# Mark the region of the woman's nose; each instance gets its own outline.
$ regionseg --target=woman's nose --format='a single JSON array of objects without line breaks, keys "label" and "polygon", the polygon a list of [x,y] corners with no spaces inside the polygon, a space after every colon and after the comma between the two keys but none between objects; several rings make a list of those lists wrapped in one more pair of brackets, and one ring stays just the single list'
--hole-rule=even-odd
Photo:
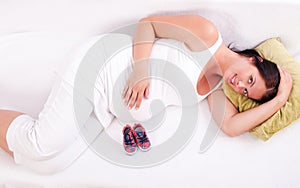
[{"label": "woman's nose", "polygon": [[245,88],[246,85],[240,80],[237,82],[237,87],[244,88]]}]

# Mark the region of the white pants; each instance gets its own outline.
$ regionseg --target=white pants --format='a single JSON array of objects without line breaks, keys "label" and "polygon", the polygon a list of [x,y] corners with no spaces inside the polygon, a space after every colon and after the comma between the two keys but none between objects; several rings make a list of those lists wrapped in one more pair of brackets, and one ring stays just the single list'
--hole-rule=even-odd
[{"label": "white pants", "polygon": [[80,136],[74,115],[72,92],[72,88],[62,80],[58,80],[55,84],[49,97],[42,111],[36,120],[27,115],[19,115],[11,124],[7,133],[7,141],[9,148],[14,153],[14,159],[17,164],[21,164],[40,172],[46,173],[55,172],[63,169],[70,165],[88,147]]}]

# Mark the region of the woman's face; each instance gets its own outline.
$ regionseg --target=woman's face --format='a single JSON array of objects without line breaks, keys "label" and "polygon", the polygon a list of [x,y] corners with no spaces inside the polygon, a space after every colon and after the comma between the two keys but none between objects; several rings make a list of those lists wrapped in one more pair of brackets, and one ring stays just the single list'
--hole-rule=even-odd
[{"label": "woman's face", "polygon": [[224,81],[228,83],[228,85],[232,87],[235,91],[248,97],[254,99],[261,99],[264,94],[265,94],[267,90],[265,82],[258,70],[254,64],[253,58],[241,58],[241,62],[232,64],[225,72],[223,77]]}]

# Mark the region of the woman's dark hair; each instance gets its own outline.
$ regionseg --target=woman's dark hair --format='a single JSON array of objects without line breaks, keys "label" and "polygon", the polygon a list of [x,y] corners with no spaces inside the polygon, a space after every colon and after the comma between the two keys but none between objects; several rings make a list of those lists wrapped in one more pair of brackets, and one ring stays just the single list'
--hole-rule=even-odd
[{"label": "woman's dark hair", "polygon": [[279,83],[280,83],[280,74],[278,68],[276,64],[261,57],[256,51],[252,49],[241,51],[236,53],[249,57],[254,57],[255,59],[255,65],[259,71],[260,75],[262,76],[265,81],[267,91],[260,100],[254,99],[254,100],[260,103],[263,103],[268,101],[272,99],[277,95]]}]

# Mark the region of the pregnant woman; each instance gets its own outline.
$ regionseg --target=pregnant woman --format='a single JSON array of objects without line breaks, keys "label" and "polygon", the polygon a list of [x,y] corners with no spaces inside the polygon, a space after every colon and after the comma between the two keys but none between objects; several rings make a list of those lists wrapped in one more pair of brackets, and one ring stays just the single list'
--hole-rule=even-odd
[{"label": "pregnant woman", "polygon": [[[224,132],[231,136],[239,135],[255,127],[267,119],[286,103],[292,87],[292,80],[290,74],[285,70],[268,61],[251,51],[236,53],[225,46],[219,33],[213,23],[198,15],[179,15],[175,16],[152,16],[140,20],[137,27],[132,46],[123,51],[126,57],[117,55],[109,61],[105,69],[99,76],[95,85],[95,94],[94,105],[95,115],[104,127],[108,126],[114,117],[118,117],[118,107],[113,106],[115,91],[112,86],[125,69],[123,91],[120,91],[126,105],[134,115],[148,117],[147,113],[152,100],[159,99],[164,101],[166,106],[171,105],[180,105],[180,100],[166,85],[147,78],[148,74],[147,63],[151,63],[150,59],[166,51],[170,53],[168,58],[174,59],[174,65],[178,62],[183,70],[190,69],[187,76],[194,85],[195,92],[198,96],[197,101],[202,100],[207,97],[214,117]],[[43,163],[46,168],[63,168],[76,159],[85,147],[76,126],[73,101],[75,75],[79,66],[80,61],[72,64],[64,76],[56,82],[43,109],[36,120],[21,112],[5,110],[0,110],[0,146],[13,157],[16,163],[38,169]],[[220,88],[222,81],[226,82],[236,91],[250,98],[263,102],[260,106],[244,112],[239,113],[226,97]],[[167,45],[157,45],[155,39],[172,40],[179,48],[187,49],[193,54],[201,56],[201,52],[208,50],[212,57],[208,58],[203,69],[195,67],[190,68],[191,63],[183,62],[189,59],[172,52]],[[225,110],[220,111],[214,105],[215,97],[225,98]],[[158,56],[162,59],[167,57]],[[155,72],[160,70],[150,70]]]}]

